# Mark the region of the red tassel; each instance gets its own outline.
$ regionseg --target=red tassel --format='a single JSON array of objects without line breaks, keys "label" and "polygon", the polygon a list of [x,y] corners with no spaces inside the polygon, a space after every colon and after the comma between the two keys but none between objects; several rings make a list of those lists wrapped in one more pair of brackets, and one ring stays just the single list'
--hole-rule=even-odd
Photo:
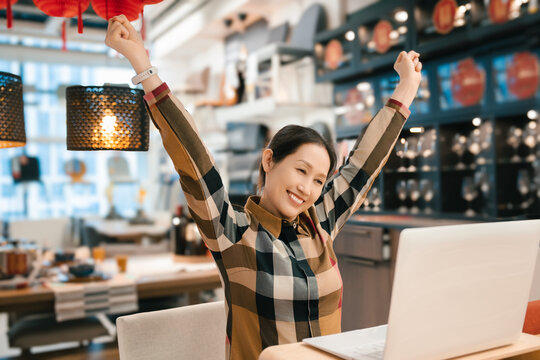
[{"label": "red tassel", "polygon": [[11,5],[11,0],[7,0],[7,28],[10,29],[12,28],[12,21],[13,17]]},{"label": "red tassel", "polygon": [[66,51],[67,50],[66,41],[66,21],[65,18],[62,24],[62,51]]},{"label": "red tassel", "polygon": [[146,29],[144,17],[144,9],[143,11],[144,6],[143,4],[143,7],[141,9],[141,36],[143,41],[147,40],[146,39],[146,33],[145,35]]},{"label": "red tassel", "polygon": [[83,27],[82,12],[82,8],[81,1],[79,0],[78,5],[78,33],[81,34],[83,33]]}]

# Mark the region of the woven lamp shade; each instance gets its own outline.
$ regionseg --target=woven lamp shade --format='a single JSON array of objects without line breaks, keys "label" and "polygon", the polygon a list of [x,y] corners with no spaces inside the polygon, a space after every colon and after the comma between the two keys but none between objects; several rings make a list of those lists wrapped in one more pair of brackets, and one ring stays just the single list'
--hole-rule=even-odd
[{"label": "woven lamp shade", "polygon": [[67,150],[109,150],[142,151],[148,150],[149,138],[149,120],[143,100],[143,90],[117,86],[104,86],[100,87],[92,86],[85,87],[81,86],[71,86],[66,88],[67,118]]},{"label": "woven lamp shade", "polygon": [[0,72],[0,148],[17,147],[26,145],[26,139],[24,117],[23,94],[23,87],[21,77],[16,75],[4,72]]}]

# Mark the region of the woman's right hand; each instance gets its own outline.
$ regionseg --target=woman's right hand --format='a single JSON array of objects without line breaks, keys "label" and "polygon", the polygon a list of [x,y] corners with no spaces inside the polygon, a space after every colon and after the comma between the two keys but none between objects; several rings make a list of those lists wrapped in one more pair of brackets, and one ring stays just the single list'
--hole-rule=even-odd
[{"label": "woman's right hand", "polygon": [[[134,28],[125,15],[113,16],[109,21],[107,32],[105,40],[105,44],[120,53],[130,61],[136,71],[140,71],[145,70],[149,62],[148,56],[142,40],[136,29]],[[143,69],[141,70],[137,69],[140,65]]]}]

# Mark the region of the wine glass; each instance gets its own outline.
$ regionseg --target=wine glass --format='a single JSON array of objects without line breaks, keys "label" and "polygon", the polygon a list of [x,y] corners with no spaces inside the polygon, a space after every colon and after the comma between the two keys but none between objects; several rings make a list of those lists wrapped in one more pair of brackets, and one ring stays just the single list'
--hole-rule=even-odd
[{"label": "wine glass", "polygon": [[[474,182],[476,186],[479,190],[485,205],[489,202],[490,188],[489,175],[485,168],[481,168],[481,169],[475,172],[474,175]],[[487,208],[486,211],[487,213]]]},{"label": "wine glass", "polygon": [[517,190],[521,195],[523,200],[520,205],[522,209],[526,209],[530,206],[529,195],[531,191],[531,180],[529,175],[529,171],[526,169],[519,169],[517,177]]},{"label": "wine glass", "polygon": [[[427,131],[421,135],[418,141],[418,151],[421,156],[426,160],[434,156],[435,152],[436,133],[435,129],[430,129],[432,130]],[[428,163],[424,163],[421,169],[424,171],[428,171],[432,169],[431,168]]]},{"label": "wine glass", "polygon": [[395,146],[395,150],[396,154],[400,160],[400,165],[397,170],[398,172],[402,172],[406,171],[406,167],[404,165],[405,149],[407,141],[405,138],[400,138],[397,142]]},{"label": "wine glass", "polygon": [[531,121],[527,124],[523,133],[522,140],[523,144],[527,147],[529,153],[526,158],[526,161],[531,162],[535,161],[535,156],[534,149],[537,144],[537,137],[536,122]]},{"label": "wine glass", "polygon": [[418,139],[416,136],[412,136],[407,139],[407,140],[405,144],[405,150],[404,148],[405,157],[410,160],[409,161],[409,165],[407,169],[407,170],[411,172],[416,171],[416,167],[414,164],[416,156],[417,158],[418,152]]},{"label": "wine glass", "polygon": [[478,160],[478,156],[480,153],[482,149],[481,148],[480,129],[476,128],[471,131],[467,140],[467,148],[469,152],[475,156],[476,160],[477,162]]},{"label": "wine glass", "polygon": [[370,190],[369,196],[370,200],[370,202],[373,206],[373,210],[376,211],[380,211],[380,206],[382,202],[381,195],[378,187],[377,186],[373,186]]},{"label": "wine glass", "polygon": [[412,202],[411,212],[414,213],[418,213],[419,209],[416,205],[416,201],[420,198],[420,190],[418,180],[414,179],[409,179],[407,182],[407,188],[409,195],[410,198]]},{"label": "wine glass", "polygon": [[451,150],[458,155],[458,162],[456,165],[456,169],[465,169],[466,167],[464,163],[463,162],[463,158],[462,158],[465,151],[466,147],[467,138],[464,136],[458,133],[456,133],[453,138],[452,143]]},{"label": "wine glass", "polygon": [[407,207],[405,206],[405,202],[407,198],[407,185],[405,180],[399,180],[396,185],[396,190],[398,198],[399,199],[401,204],[399,208],[398,209],[399,212],[407,212]]},{"label": "wine glass", "polygon": [[487,160],[486,159],[490,155],[486,156],[486,154],[489,150],[491,146],[491,138],[493,129],[492,124],[488,121],[482,123],[480,127],[480,143],[481,151],[477,159],[477,163],[480,165],[486,164]]},{"label": "wine glass", "polygon": [[473,178],[469,176],[465,176],[463,180],[462,187],[462,194],[463,198],[467,201],[467,209],[465,212],[465,216],[474,216],[475,212],[472,208],[472,201],[478,196],[478,192],[474,182]]},{"label": "wine glass", "polygon": [[432,180],[428,179],[422,179],[420,182],[420,193],[426,204],[425,212],[427,213],[431,213],[432,211],[430,204],[435,194]]},{"label": "wine glass", "polygon": [[518,154],[518,149],[521,142],[522,135],[523,133],[522,129],[514,125],[509,128],[506,141],[509,146],[513,149],[513,155],[510,160],[512,162],[518,162],[521,160]]}]

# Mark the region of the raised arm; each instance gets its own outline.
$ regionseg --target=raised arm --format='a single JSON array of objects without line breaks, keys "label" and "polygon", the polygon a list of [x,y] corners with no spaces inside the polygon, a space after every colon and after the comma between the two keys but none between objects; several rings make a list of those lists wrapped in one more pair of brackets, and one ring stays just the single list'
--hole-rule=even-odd
[{"label": "raised arm", "polygon": [[[216,168],[212,157],[201,139],[191,116],[182,104],[171,92],[168,86],[155,74],[142,81],[145,92],[145,101],[152,120],[160,132],[164,146],[180,176],[180,182],[188,203],[190,211],[200,230],[202,237],[212,252],[219,252],[230,245],[235,241],[236,217],[229,200],[220,176]],[[151,67],[151,63],[143,42],[138,33],[124,15],[110,18],[105,44],[127,57],[137,75]],[[225,232],[228,236],[222,236]]]},{"label": "raised arm", "polygon": [[334,239],[339,231],[354,212],[360,207],[373,183],[385,164],[406,121],[410,113],[408,109],[416,94],[421,78],[421,64],[418,53],[412,51],[400,53],[394,64],[394,68],[399,75],[400,80],[391,97],[382,109],[373,118],[358,139],[346,162],[341,168],[336,176],[328,182],[320,197],[315,204],[316,212],[322,227]]}]

